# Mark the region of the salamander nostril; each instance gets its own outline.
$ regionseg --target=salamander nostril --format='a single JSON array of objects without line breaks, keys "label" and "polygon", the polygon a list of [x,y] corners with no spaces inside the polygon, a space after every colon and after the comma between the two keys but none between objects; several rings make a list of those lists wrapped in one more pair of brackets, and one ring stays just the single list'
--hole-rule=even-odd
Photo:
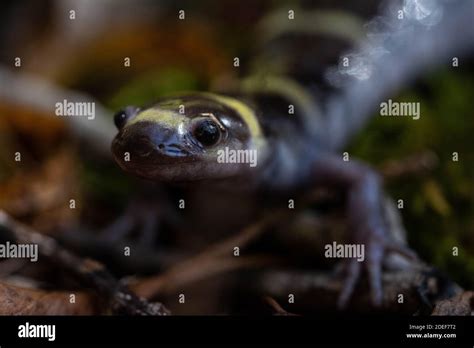
[{"label": "salamander nostril", "polygon": [[161,143],[158,145],[158,147],[161,151],[162,150],[165,148],[165,145]]}]

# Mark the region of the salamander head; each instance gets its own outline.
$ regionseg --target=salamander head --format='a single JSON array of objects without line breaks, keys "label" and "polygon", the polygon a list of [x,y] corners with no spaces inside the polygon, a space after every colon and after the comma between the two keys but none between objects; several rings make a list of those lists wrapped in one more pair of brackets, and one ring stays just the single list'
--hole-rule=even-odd
[{"label": "salamander head", "polygon": [[117,163],[127,172],[149,179],[161,181],[191,181],[205,179],[219,179],[238,176],[256,167],[260,161],[265,145],[258,121],[252,109],[238,99],[207,93],[193,93],[173,97],[163,98],[151,107],[145,109],[129,106],[118,112],[114,120],[119,132],[112,142],[112,152]]}]

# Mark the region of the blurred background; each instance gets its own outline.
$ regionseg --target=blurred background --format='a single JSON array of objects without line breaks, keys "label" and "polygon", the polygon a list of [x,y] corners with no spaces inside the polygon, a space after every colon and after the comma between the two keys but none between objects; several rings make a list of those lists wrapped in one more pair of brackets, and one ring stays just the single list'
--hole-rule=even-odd
[{"label": "blurred background", "polygon": [[[378,1],[262,1],[180,1],[43,0],[39,1],[3,1],[0,13],[0,63],[2,96],[0,100],[0,208],[19,220],[46,234],[56,235],[79,226],[101,229],[124,211],[141,183],[121,172],[106,151],[96,151],[94,143],[102,133],[107,141],[113,132],[113,112],[129,104],[138,105],[148,104],[163,94],[184,90],[207,90],[224,77],[234,76],[233,57],[239,56],[243,62],[251,60],[258,46],[255,33],[262,18],[278,8],[303,8],[340,9],[361,17],[364,23],[374,15],[380,6]],[[375,118],[358,136],[350,147],[350,153],[378,167],[418,154],[429,153],[436,163],[429,170],[389,180],[386,188],[392,198],[404,200],[403,217],[411,247],[426,261],[437,266],[465,288],[474,288],[474,156],[473,148],[474,118],[472,103],[474,94],[473,61],[462,60],[458,68],[446,67],[418,80],[392,99],[422,102],[422,117],[417,122],[403,118]],[[52,105],[45,105],[49,97],[61,102],[64,91],[88,95],[102,105],[106,121],[103,132],[91,138],[68,118],[54,117]],[[76,209],[68,208],[71,197],[78,199]],[[185,9],[185,21],[177,20],[180,9]],[[459,256],[453,258],[452,247],[459,247]],[[453,152],[459,153],[459,161],[452,161]],[[130,67],[123,66],[125,57],[130,58]],[[21,153],[21,162],[14,161],[16,152]],[[21,57],[21,66],[15,66],[16,57]],[[71,19],[71,10],[75,10],[75,19]],[[18,79],[24,82],[18,84],[10,83]],[[51,96],[52,91],[59,92],[58,96]]]}]

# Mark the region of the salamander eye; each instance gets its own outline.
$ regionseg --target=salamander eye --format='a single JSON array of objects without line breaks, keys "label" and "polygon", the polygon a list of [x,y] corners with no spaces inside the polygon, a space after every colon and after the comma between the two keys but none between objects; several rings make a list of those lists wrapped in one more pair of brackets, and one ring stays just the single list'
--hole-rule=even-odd
[{"label": "salamander eye", "polygon": [[119,111],[114,115],[114,121],[115,125],[119,130],[124,127],[125,124],[136,115],[139,110],[139,108],[131,106],[129,106]]},{"label": "salamander eye", "polygon": [[221,135],[221,131],[218,124],[211,120],[205,120],[198,123],[194,129],[193,134],[196,139],[204,146],[211,146],[216,144],[220,139]]}]

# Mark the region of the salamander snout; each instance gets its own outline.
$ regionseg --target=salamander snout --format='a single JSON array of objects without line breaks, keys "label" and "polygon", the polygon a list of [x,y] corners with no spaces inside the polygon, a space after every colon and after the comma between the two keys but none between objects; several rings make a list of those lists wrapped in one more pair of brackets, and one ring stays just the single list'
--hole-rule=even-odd
[{"label": "salamander snout", "polygon": [[[175,128],[168,127],[151,122],[144,121],[131,124],[121,130],[115,138],[112,144],[112,150],[115,157],[121,166],[146,166],[168,164],[173,164],[192,157],[200,147],[187,137],[185,133],[181,133]],[[131,163],[126,164],[127,154]]]}]

